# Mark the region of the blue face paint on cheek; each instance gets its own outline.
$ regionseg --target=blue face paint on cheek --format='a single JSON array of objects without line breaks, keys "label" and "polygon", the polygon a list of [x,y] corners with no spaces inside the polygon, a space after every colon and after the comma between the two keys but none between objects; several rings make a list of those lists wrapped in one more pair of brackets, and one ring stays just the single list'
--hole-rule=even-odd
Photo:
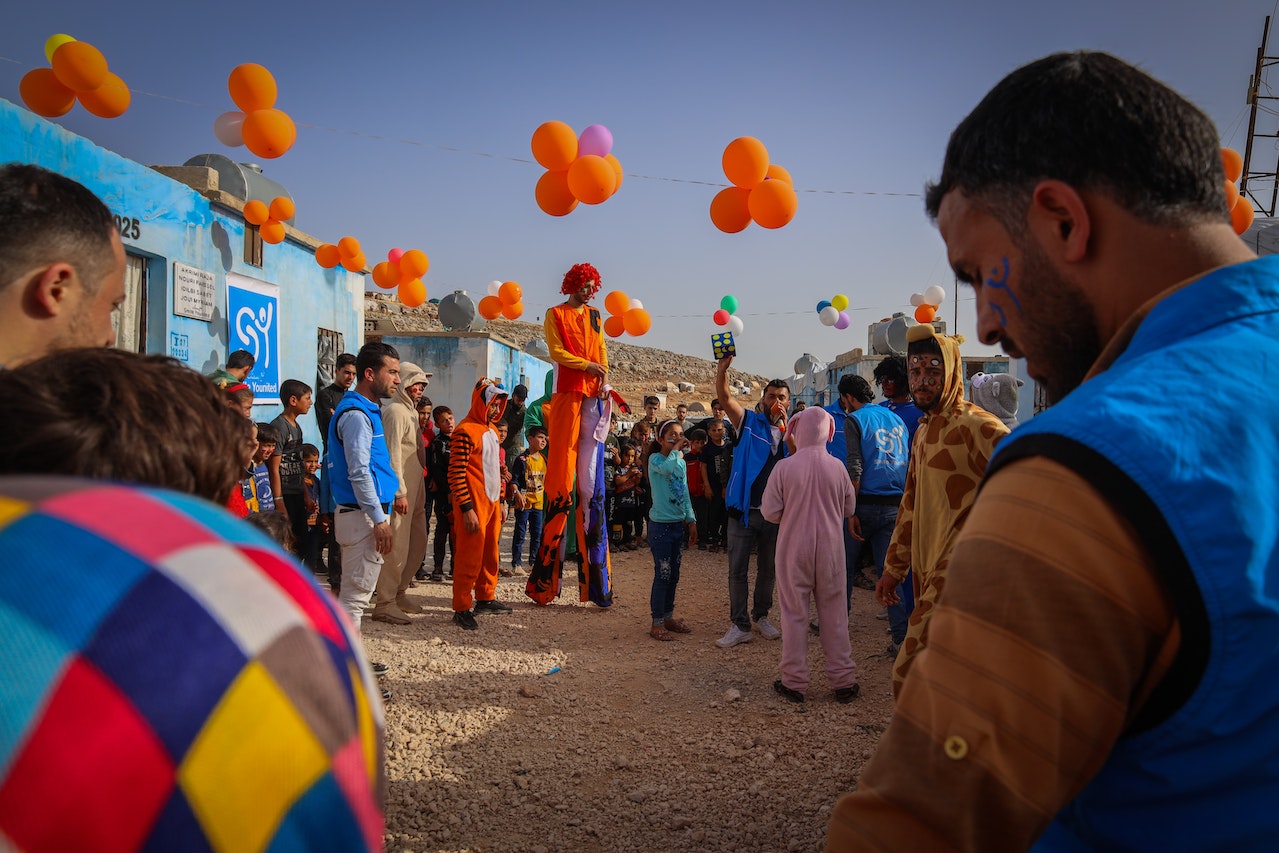
[{"label": "blue face paint on cheek", "polygon": [[[1001,272],[998,267],[992,269],[990,276],[985,280],[985,286],[992,290],[1001,291],[1007,294],[1018,314],[1022,314],[1022,308],[1019,300],[1007,284],[1010,274],[1010,265],[1006,255],[1002,260],[1002,278],[996,278]],[[1003,306],[991,299],[990,304],[992,309],[998,313],[1001,327],[1007,328],[1007,317]]]}]

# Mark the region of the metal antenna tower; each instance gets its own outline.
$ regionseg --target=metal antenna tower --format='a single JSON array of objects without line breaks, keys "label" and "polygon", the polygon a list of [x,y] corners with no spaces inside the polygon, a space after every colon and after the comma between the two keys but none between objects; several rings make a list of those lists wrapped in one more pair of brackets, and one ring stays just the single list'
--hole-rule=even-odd
[{"label": "metal antenna tower", "polygon": [[[1276,211],[1276,202],[1279,197],[1279,162],[1269,171],[1257,171],[1252,168],[1254,140],[1258,138],[1279,138],[1279,132],[1269,133],[1259,133],[1255,130],[1260,101],[1279,101],[1279,96],[1261,93],[1272,91],[1265,78],[1267,71],[1279,63],[1279,57],[1266,56],[1271,17],[1267,15],[1264,24],[1261,43],[1257,50],[1255,71],[1250,78],[1246,102],[1251,106],[1246,146],[1243,158],[1243,170],[1239,184],[1239,192],[1249,199],[1257,210],[1273,218]],[[1263,193],[1268,179],[1270,193],[1268,205],[1258,196]],[[1272,116],[1278,114],[1271,107],[1263,107],[1264,111]],[[1250,181],[1255,179],[1263,186],[1250,187]]]}]

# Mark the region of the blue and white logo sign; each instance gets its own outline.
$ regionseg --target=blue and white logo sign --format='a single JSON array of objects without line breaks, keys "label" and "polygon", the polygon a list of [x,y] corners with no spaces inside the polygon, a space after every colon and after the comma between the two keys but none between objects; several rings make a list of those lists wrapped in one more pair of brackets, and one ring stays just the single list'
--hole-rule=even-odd
[{"label": "blue and white logo sign", "polygon": [[278,286],[234,274],[227,273],[229,333],[228,351],[243,349],[254,355],[256,362],[246,381],[258,399],[265,403],[278,399],[280,381],[279,374],[279,295]]}]

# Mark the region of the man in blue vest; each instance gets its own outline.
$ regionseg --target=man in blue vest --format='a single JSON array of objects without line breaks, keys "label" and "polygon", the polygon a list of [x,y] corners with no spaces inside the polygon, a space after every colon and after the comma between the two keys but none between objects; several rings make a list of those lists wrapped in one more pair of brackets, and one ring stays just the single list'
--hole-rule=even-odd
[{"label": "man in blue vest", "polygon": [[[979,337],[1019,358],[1056,404],[1001,442],[952,552],[946,587],[930,617],[929,636],[902,682],[893,719],[853,793],[836,804],[829,826],[828,850],[1271,850],[1279,834],[1279,559],[1279,398],[1273,393],[1279,352],[1279,256],[1258,260],[1231,228],[1219,135],[1206,115],[1165,85],[1121,60],[1095,51],[1052,55],[1010,73],[952,133],[940,180],[925,193],[956,277],[974,288]],[[1231,417],[1189,404],[1181,390],[1219,385],[1221,352],[1242,364],[1251,393],[1247,417]]]}]

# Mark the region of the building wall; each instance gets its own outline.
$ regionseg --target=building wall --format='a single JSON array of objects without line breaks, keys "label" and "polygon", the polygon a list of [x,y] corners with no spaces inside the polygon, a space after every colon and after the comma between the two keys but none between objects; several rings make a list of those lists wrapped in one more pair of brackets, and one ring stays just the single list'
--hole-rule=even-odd
[{"label": "building wall", "polygon": [[[345,350],[355,353],[363,336],[363,277],[341,269],[325,270],[316,264],[312,247],[290,237],[280,244],[263,246],[263,266],[253,266],[244,261],[245,224],[236,204],[215,203],[189,187],[101,147],[0,98],[0,161],[33,163],[71,177],[95,192],[117,218],[126,252],[146,260],[146,306],[142,351],[170,355],[206,374],[225,363],[230,335],[227,308],[226,273],[234,273],[279,286],[279,378],[298,378],[315,387],[318,328],[341,333]],[[174,262],[213,274],[213,314],[209,321],[174,314]],[[279,399],[258,399],[253,417],[268,421],[283,410]],[[314,417],[301,419],[307,442],[320,444]]]}]

